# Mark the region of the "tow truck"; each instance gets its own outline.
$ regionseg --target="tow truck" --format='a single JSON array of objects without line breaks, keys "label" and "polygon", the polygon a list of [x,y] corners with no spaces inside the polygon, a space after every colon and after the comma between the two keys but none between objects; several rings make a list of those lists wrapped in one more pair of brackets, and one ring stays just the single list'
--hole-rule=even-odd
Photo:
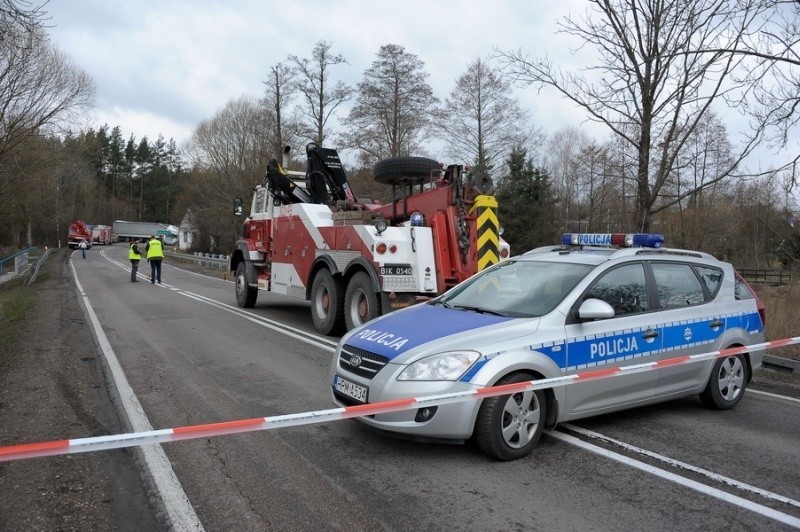
[{"label": "tow truck", "polygon": [[[493,180],[483,172],[468,180],[464,165],[444,165],[432,159],[421,157],[397,157],[379,161],[372,170],[375,181],[392,186],[392,200],[385,204],[355,197],[336,150],[311,144],[306,146],[306,171],[287,170],[290,148],[285,147],[282,165],[271,159],[261,185],[255,186],[250,210],[230,258],[229,269],[234,278],[237,303],[242,308],[253,308],[259,292],[280,294],[310,301],[313,324],[321,334],[337,335],[382,315],[440,294],[483,269],[509,256],[510,248],[500,236]],[[234,198],[234,213],[242,215],[243,200]]]}]

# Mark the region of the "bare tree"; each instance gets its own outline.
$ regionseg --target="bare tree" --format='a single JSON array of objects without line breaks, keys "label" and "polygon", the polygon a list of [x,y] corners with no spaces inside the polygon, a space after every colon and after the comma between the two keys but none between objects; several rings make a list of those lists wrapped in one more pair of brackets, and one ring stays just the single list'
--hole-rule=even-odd
[{"label": "bare tree", "polygon": [[0,225],[9,228],[16,243],[22,227],[30,239],[32,224],[36,223],[34,211],[27,207],[41,201],[43,187],[38,179],[59,161],[52,149],[43,149],[47,135],[89,107],[94,97],[94,85],[89,77],[49,43],[43,29],[41,6],[22,1],[2,0],[0,4],[0,197],[5,198],[0,209]]},{"label": "bare tree", "polygon": [[304,135],[321,147],[327,137],[326,125],[337,107],[351,98],[354,90],[340,81],[333,85],[329,77],[329,71],[332,66],[346,63],[345,58],[340,54],[331,54],[331,43],[324,41],[319,41],[313,49],[311,59],[290,55],[289,60],[296,65],[298,72],[298,80],[297,87],[304,99],[305,125]]},{"label": "bare tree", "polygon": [[235,240],[237,222],[232,213],[231,202],[235,196],[247,197],[254,185],[260,182],[270,157],[269,148],[272,142],[267,125],[267,111],[256,99],[244,96],[230,102],[210,119],[202,122],[195,130],[190,140],[188,150],[192,163],[192,177],[186,185],[181,203],[191,209],[198,223],[201,233],[212,238],[223,250]]},{"label": "bare tree", "polygon": [[451,155],[458,159],[462,159],[488,171],[497,166],[509,155],[512,147],[525,145],[525,136],[522,125],[528,121],[528,117],[512,94],[511,84],[498,72],[479,57],[471,63],[466,72],[460,76],[444,105],[443,118],[446,124],[444,130],[450,133],[448,139]]},{"label": "bare tree", "polygon": [[[562,31],[578,38],[598,52],[598,64],[588,69],[589,76],[561,72],[547,59],[531,59],[521,51],[498,54],[508,72],[519,82],[553,87],[585,110],[593,120],[604,124],[636,153],[636,179],[637,213],[632,225],[639,230],[649,230],[652,214],[683,145],[715,102],[723,103],[723,96],[747,89],[732,75],[743,62],[742,57],[724,51],[737,48],[766,8],[761,0],[699,0],[689,3],[678,0],[590,0],[592,12],[581,18],[567,17],[561,25]],[[728,167],[706,181],[703,187],[726,178],[755,147],[763,134],[763,129],[757,129],[744,143]],[[684,198],[672,198],[672,205]],[[685,190],[684,195],[692,194],[694,190]],[[691,50],[705,52],[687,54]]]},{"label": "bare tree", "polygon": [[590,141],[587,135],[575,126],[565,126],[556,131],[548,140],[546,161],[555,196],[558,203],[560,216],[559,225],[565,230],[579,230],[577,223],[583,218],[579,208],[580,199],[578,193],[578,177],[579,153]]},{"label": "bare tree", "polygon": [[430,123],[436,99],[430,86],[427,82],[428,74],[424,68],[424,63],[414,54],[408,52],[401,46],[394,44],[380,46],[377,58],[365,72],[362,80],[358,85],[356,102],[348,117],[348,130],[345,136],[345,143],[366,153],[368,160],[374,162],[379,159],[404,155],[412,155],[419,146],[418,142]]},{"label": "bare tree", "polygon": [[0,41],[5,40],[6,36],[11,34],[11,32],[20,31],[24,33],[33,33],[41,29],[43,24],[45,14],[43,8],[47,2],[33,2],[26,0],[0,0]]},{"label": "bare tree", "polygon": [[[800,126],[800,2],[796,0],[762,0],[766,8],[754,31],[749,32],[739,48],[712,49],[706,53],[721,52],[746,56],[747,60],[743,74],[737,77],[738,82],[753,87],[750,91],[731,99],[731,105],[750,115],[755,128],[766,128],[766,138],[771,148],[784,149],[791,141],[790,132]],[[800,176],[796,167],[800,160],[800,146],[795,142],[788,166],[794,167],[792,185]]]},{"label": "bare tree", "polygon": [[89,75],[73,64],[71,60],[50,45],[38,31],[24,33],[13,30],[0,39],[0,120],[0,165],[5,164],[9,155],[28,138],[48,127],[52,128],[70,121],[76,114],[90,108],[94,97],[94,84]]},{"label": "bare tree", "polygon": [[299,127],[295,118],[289,115],[289,105],[294,94],[296,70],[284,63],[280,62],[270,68],[268,78],[265,83],[266,87],[264,104],[268,110],[269,128],[271,133],[270,137],[272,144],[269,153],[279,161],[281,161],[283,148],[286,144],[293,145],[297,140]]}]

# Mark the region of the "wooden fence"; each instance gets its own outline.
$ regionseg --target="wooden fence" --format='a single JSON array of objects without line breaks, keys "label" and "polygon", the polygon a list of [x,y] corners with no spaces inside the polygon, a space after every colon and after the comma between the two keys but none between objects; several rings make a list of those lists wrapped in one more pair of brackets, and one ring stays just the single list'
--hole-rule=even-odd
[{"label": "wooden fence", "polygon": [[792,282],[792,274],[791,270],[761,269],[744,268],[736,270],[749,282],[756,283],[767,283],[776,285],[791,284]]}]

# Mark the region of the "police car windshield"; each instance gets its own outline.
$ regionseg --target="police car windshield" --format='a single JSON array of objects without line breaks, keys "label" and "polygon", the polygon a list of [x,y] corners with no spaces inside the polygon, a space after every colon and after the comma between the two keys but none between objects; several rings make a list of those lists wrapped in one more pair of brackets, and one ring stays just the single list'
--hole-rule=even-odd
[{"label": "police car windshield", "polygon": [[436,302],[448,307],[473,310],[517,317],[537,317],[548,313],[554,309],[564,298],[595,266],[584,264],[574,264],[537,261],[521,261],[509,260],[474,277],[448,292]]}]

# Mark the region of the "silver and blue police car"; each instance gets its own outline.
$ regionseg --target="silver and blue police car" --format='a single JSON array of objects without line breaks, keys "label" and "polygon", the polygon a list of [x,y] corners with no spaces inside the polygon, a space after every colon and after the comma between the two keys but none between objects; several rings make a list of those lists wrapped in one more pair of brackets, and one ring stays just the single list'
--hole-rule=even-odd
[{"label": "silver and blue police car", "polygon": [[[764,342],[764,305],[730,265],[702,252],[664,248],[661,234],[609,234],[564,234],[561,245],[539,248],[486,269],[433,300],[377,318],[353,330],[340,340],[331,367],[331,386],[334,402],[344,406],[462,391],[668,359]],[[427,440],[466,440],[472,437],[486,454],[499,460],[512,460],[528,455],[544,431],[557,423],[696,394],[709,408],[730,409],[740,401],[754,371],[763,364],[760,351],[683,364],[657,364],[655,369],[547,389],[363,417],[359,420],[373,427],[411,438]]]}]

